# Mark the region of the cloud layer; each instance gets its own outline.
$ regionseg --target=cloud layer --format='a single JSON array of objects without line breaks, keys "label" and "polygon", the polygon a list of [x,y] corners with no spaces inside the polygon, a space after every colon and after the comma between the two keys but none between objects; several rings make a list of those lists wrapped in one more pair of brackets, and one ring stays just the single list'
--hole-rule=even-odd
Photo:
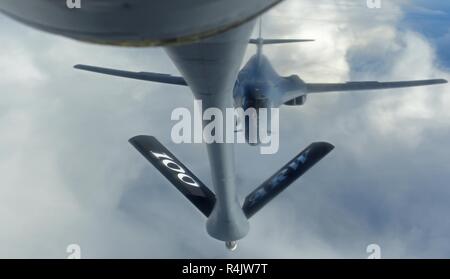
[{"label": "cloud layer", "polygon": [[[83,257],[108,258],[120,257],[173,258],[196,257],[272,257],[279,258],[366,257],[366,246],[373,242],[381,245],[383,257],[450,257],[450,223],[446,217],[449,206],[450,152],[446,144],[450,138],[450,87],[443,86],[374,93],[353,93],[310,96],[305,107],[282,108],[280,153],[272,156],[261,156],[256,148],[237,146],[238,191],[243,197],[266,178],[253,175],[272,173],[312,141],[325,140],[336,144],[336,150],[315,168],[251,220],[251,231],[236,253],[230,255],[224,247],[206,234],[203,219],[127,142],[128,138],[140,134],[151,134],[159,138],[207,184],[211,184],[205,147],[199,146],[170,145],[171,111],[178,106],[193,107],[192,97],[188,89],[94,75],[75,71],[70,67],[80,63],[134,70],[176,73],[174,66],[161,49],[125,49],[88,45],[31,30],[4,17],[0,17],[0,31],[4,44],[0,59],[3,71],[0,78],[0,219],[3,225],[0,234],[0,257],[64,258],[68,243],[81,244]],[[441,62],[439,45],[407,23],[411,5],[409,1],[383,1],[383,10],[368,10],[364,1],[287,1],[264,17],[264,36],[275,38],[299,37],[318,39],[313,43],[267,47],[264,52],[273,62],[275,68],[283,75],[298,74],[306,81],[387,80],[432,78],[450,78]],[[255,52],[249,46],[247,58]],[[417,0],[415,14],[422,3]]]}]

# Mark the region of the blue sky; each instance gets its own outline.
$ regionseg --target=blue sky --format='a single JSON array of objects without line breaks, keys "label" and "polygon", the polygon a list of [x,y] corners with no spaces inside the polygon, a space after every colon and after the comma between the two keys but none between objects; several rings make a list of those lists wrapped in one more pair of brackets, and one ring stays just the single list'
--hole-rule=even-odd
[{"label": "blue sky", "polygon": [[436,47],[440,62],[446,69],[450,68],[450,54],[448,50],[450,49],[450,3],[446,1],[430,0],[432,1],[418,0],[414,0],[413,2],[416,6],[407,10],[403,23],[405,28],[411,29],[424,35]]}]

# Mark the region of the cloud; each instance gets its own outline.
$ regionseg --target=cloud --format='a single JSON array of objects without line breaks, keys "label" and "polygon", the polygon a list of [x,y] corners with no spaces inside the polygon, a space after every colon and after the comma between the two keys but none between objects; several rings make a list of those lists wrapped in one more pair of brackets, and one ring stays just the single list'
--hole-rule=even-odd
[{"label": "cloud", "polygon": [[[35,31],[2,17],[0,31],[6,42],[4,51],[0,56],[0,65],[8,71],[0,77],[0,174],[0,217],[4,228],[0,233],[1,257],[66,257],[65,247],[71,243],[81,244],[83,257],[170,257],[266,257],[285,258],[308,257],[366,257],[366,245],[378,242],[385,257],[449,257],[446,237],[450,230],[450,223],[445,221],[450,193],[446,186],[449,179],[450,157],[446,147],[449,137],[449,86],[444,86],[375,93],[330,94],[311,96],[304,107],[282,109],[281,145],[279,154],[268,157],[259,155],[258,150],[247,146],[237,146],[238,190],[243,197],[266,178],[253,173],[272,173],[312,141],[326,140],[336,144],[336,150],[302,179],[251,220],[251,231],[236,254],[229,254],[220,243],[210,238],[205,232],[204,220],[182,196],[127,143],[128,138],[140,134],[152,134],[159,138],[207,184],[211,184],[205,148],[200,145],[189,146],[169,144],[172,108],[193,105],[191,93],[184,88],[107,77],[74,71],[72,65],[82,63],[123,69],[178,73],[161,49],[126,49],[88,45]],[[266,47],[264,51],[282,75],[297,73],[305,80],[326,82],[371,79],[387,80],[443,77],[449,79],[449,73],[441,69],[435,47],[424,36],[409,28],[398,28],[404,16],[404,2],[390,0],[381,11],[366,9],[364,1],[316,1],[314,5],[306,1],[287,1],[264,17],[264,36],[276,38],[296,37],[318,39],[313,43]],[[248,47],[247,58],[254,53],[254,48]]]}]

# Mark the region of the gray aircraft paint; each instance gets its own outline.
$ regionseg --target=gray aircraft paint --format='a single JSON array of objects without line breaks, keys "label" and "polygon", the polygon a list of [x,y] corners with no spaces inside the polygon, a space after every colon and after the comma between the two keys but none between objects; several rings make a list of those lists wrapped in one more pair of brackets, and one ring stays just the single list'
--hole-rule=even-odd
[{"label": "gray aircraft paint", "polygon": [[[165,1],[129,1],[124,5],[117,5],[123,1],[113,0],[108,2],[92,0],[78,11],[68,9],[63,0],[56,2],[40,0],[5,0],[0,3],[0,10],[10,16],[31,26],[60,35],[91,42],[116,45],[143,46],[190,42],[209,37],[209,38],[193,44],[166,47],[166,51],[178,68],[197,99],[202,99],[204,109],[215,107],[223,110],[232,106],[232,95],[240,64],[254,24],[254,18],[280,1],[276,0],[250,0],[246,1],[230,0],[213,1],[202,0],[194,4],[179,0],[168,5]],[[213,184],[217,200],[207,222],[207,229],[210,235],[223,241],[232,241],[242,238],[248,233],[249,227],[248,221],[237,199],[235,177],[233,144],[207,144]],[[266,67],[265,73],[257,78],[271,83],[275,78],[283,82],[284,89],[278,92],[293,92],[292,95],[283,94],[274,105],[280,105],[284,102],[297,103],[297,97],[304,101],[305,93],[393,88],[441,83],[446,81],[441,80],[384,83],[374,82],[356,82],[341,84],[307,84],[296,76],[279,79],[263,56],[257,56],[257,61],[247,65],[255,71],[255,65]],[[273,90],[268,90],[263,92],[274,101]],[[169,19],[168,14],[174,15]]]},{"label": "gray aircraft paint", "polygon": [[194,1],[178,0],[163,1],[159,0],[106,0],[81,0],[81,9],[69,9],[66,0],[1,0],[0,5],[0,11],[13,18],[26,24],[45,31],[77,39],[94,43],[128,46],[149,46],[173,44],[192,42],[230,30],[253,19],[282,0],[198,0]]},{"label": "gray aircraft paint", "polygon": [[[196,99],[201,99],[203,103],[203,111],[209,108],[218,108],[225,114],[226,109],[233,106],[231,96],[241,63],[255,22],[250,22],[240,27],[215,37],[207,39],[201,42],[189,45],[165,48],[168,54],[188,83]],[[212,143],[206,145],[210,162],[213,186],[216,197],[216,203],[212,212],[207,221],[207,231],[214,238],[225,241],[237,240],[242,238],[249,232],[249,224],[238,200],[236,189],[234,158],[234,145],[227,143]]]},{"label": "gray aircraft paint", "polygon": [[[133,46],[161,45],[194,41],[211,36],[215,37],[193,44],[166,48],[167,52],[189,84],[196,98],[203,100],[203,108],[216,107],[222,110],[232,106],[232,90],[254,23],[254,19],[263,12],[282,0],[222,0],[216,1],[200,0],[193,3],[182,0],[164,1],[129,0],[124,6],[123,1],[115,0],[108,1],[92,0],[83,2],[83,9],[68,9],[65,1],[23,0],[5,0],[0,3],[0,11],[13,18],[26,24],[45,31],[94,43]],[[240,239],[248,233],[249,225],[238,201],[236,193],[233,144],[220,144],[215,143],[207,145],[213,183],[217,198],[217,202],[207,224],[207,229],[210,235],[218,239],[227,241]]]}]

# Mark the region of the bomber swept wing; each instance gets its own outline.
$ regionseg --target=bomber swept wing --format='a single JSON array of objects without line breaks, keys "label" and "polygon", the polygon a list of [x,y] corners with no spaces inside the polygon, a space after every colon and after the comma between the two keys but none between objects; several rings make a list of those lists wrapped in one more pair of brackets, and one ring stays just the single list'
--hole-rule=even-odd
[{"label": "bomber swept wing", "polygon": [[448,81],[444,79],[413,80],[407,81],[380,82],[376,81],[363,81],[340,83],[305,83],[294,75],[295,79],[291,77],[285,79],[288,81],[286,85],[286,92],[283,97],[283,100],[286,105],[291,105],[302,104],[302,99],[306,95],[316,93],[342,92],[355,91],[384,90],[389,89],[395,89],[442,84],[448,83]]},{"label": "bomber swept wing", "polygon": [[428,80],[421,80],[403,81],[389,82],[367,81],[358,82],[336,83],[312,83],[306,84],[307,93],[318,93],[331,92],[346,91],[369,90],[392,89],[397,88],[401,88],[423,86],[438,84],[443,84],[448,82],[443,79],[430,79]]},{"label": "bomber swept wing", "polygon": [[75,65],[74,68],[82,70],[104,74],[109,75],[140,80],[162,83],[187,86],[187,82],[182,77],[169,75],[169,74],[156,73],[146,72],[136,72],[119,70],[107,68],[98,67],[86,65]]}]

